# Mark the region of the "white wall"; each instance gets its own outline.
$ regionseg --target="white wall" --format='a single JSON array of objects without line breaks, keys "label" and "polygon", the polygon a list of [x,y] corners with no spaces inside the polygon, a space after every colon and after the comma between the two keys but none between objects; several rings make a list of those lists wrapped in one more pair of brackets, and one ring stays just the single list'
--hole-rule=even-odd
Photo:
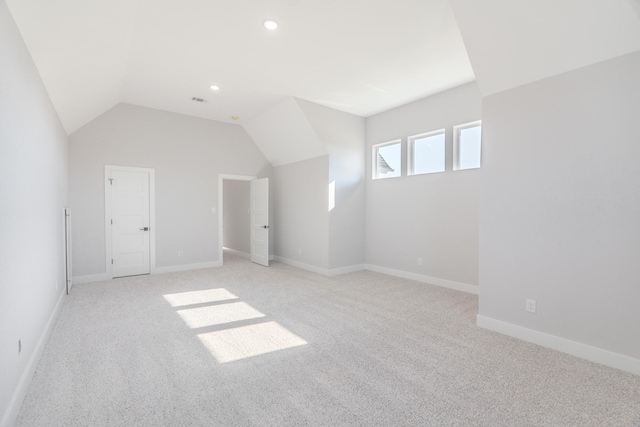
[{"label": "white wall", "polygon": [[223,246],[246,254],[250,254],[250,215],[249,211],[250,207],[250,182],[237,180],[225,179],[223,182]]},{"label": "white wall", "polygon": [[[480,315],[635,358],[640,360],[640,168],[637,163],[640,156],[640,53],[637,52],[486,97],[483,102],[484,146],[483,186],[480,215]],[[526,297],[537,300],[537,314],[531,314],[524,311]]]},{"label": "white wall", "polygon": [[[365,259],[364,210],[364,183],[365,119],[306,101],[298,99],[297,102],[327,150],[329,154],[329,172],[328,183],[335,182],[335,206],[329,213],[328,219],[329,245],[328,266],[332,269],[363,264]],[[328,210],[328,203],[324,208]]]},{"label": "white wall", "polygon": [[[27,49],[4,1],[0,0],[0,105],[0,376],[0,425],[12,425],[25,393],[62,299],[65,287],[63,248],[63,208],[67,202],[67,137]],[[22,341],[22,351],[18,355],[18,340]]]},{"label": "white wall", "polygon": [[318,157],[273,168],[274,210],[273,224],[274,246],[274,252],[276,256],[322,269],[328,269],[328,196],[329,162],[327,155]]},{"label": "white wall", "polygon": [[[483,169],[452,171],[452,126],[481,119],[481,99],[476,84],[471,83],[368,118],[366,122],[366,259],[368,264],[469,285],[478,285],[478,210],[480,182]],[[406,176],[406,137],[446,128],[446,172],[413,176]],[[403,177],[372,180],[371,163],[371,146],[399,138],[403,139]],[[423,258],[423,265],[418,267],[417,258]]]},{"label": "white wall", "polygon": [[[212,207],[218,208],[218,174],[250,175],[268,178],[272,167],[241,126],[124,104],[119,104],[70,136],[70,200],[75,213],[73,244],[77,254],[74,260],[74,277],[105,273],[104,191],[103,186],[105,164],[155,168],[156,184],[156,247],[157,267],[162,267],[217,262],[219,258],[218,215],[212,213]],[[178,250],[183,251],[183,257],[178,257]]]}]

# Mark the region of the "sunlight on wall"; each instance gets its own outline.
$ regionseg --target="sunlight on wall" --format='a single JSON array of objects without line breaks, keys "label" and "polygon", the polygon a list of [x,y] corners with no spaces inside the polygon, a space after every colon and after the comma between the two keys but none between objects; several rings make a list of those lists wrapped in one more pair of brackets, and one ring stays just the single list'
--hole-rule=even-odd
[{"label": "sunlight on wall", "polygon": [[329,199],[328,204],[329,204],[328,209],[330,213],[335,207],[335,180],[329,184],[329,188],[328,195]]},{"label": "sunlight on wall", "polygon": [[225,363],[308,344],[305,340],[292,333],[273,320],[269,322],[222,330],[198,335],[198,337],[219,363]]},{"label": "sunlight on wall", "polygon": [[237,302],[227,304],[208,306],[182,310],[178,310],[177,312],[187,325],[191,328],[199,328],[209,326],[219,325],[237,321],[266,317],[265,315],[244,302]]},{"label": "sunlight on wall", "polygon": [[222,287],[217,289],[211,289],[162,295],[164,298],[171,306],[176,307],[197,304],[237,299],[238,297]]}]

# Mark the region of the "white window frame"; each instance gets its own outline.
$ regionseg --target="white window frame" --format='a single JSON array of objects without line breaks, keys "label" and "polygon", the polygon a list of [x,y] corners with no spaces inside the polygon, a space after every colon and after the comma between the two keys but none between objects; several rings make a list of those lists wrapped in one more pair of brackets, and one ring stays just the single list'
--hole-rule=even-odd
[{"label": "white window frame", "polygon": [[[441,173],[446,171],[446,132],[445,128],[435,130],[408,137],[408,148],[407,167],[409,176],[422,175],[433,173]],[[445,142],[445,168],[443,171],[433,172],[428,172],[417,174],[415,172],[415,142],[416,140],[434,136],[443,134],[445,138],[444,144]]]},{"label": "white window frame", "polygon": [[389,141],[382,143],[376,144],[372,146],[372,180],[383,179],[398,178],[402,176],[402,164],[400,167],[400,175],[396,177],[384,177],[378,176],[378,161],[377,161],[379,149],[388,146],[398,144],[400,145],[400,150],[401,154],[400,157],[402,160],[402,139],[398,139]]},{"label": "white window frame", "polygon": [[453,129],[453,171],[480,169],[481,168],[482,158],[482,136],[481,134],[480,145],[481,152],[480,155],[480,166],[477,168],[472,168],[460,169],[460,135],[461,131],[467,129],[475,127],[482,127],[482,120],[479,120],[471,122],[454,126]]}]

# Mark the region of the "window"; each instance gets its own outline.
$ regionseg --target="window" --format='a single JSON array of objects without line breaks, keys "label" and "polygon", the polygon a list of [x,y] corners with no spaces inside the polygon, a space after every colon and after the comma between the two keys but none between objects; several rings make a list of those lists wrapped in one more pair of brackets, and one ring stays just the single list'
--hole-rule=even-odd
[{"label": "window", "polygon": [[401,141],[398,140],[393,141],[373,146],[372,175],[373,179],[377,179],[397,177],[401,176]]},{"label": "window", "polygon": [[445,171],[445,129],[409,137],[408,141],[409,149],[409,175],[414,175],[441,172]]},{"label": "window", "polygon": [[454,126],[454,170],[460,170],[480,168],[481,162],[481,121],[477,121],[461,125]]}]

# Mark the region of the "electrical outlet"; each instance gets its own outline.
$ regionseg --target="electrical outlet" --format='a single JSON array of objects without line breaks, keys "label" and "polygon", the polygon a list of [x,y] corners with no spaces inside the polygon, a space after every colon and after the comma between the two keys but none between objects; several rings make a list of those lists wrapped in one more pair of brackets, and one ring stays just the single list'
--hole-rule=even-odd
[{"label": "electrical outlet", "polygon": [[178,257],[182,257],[183,256],[183,252],[184,251],[180,250],[178,252]]},{"label": "electrical outlet", "polygon": [[417,262],[418,266],[422,266],[423,264],[423,260],[422,258],[418,258]]},{"label": "electrical outlet", "polygon": [[536,300],[528,299],[526,299],[525,308],[526,311],[532,313],[536,313]]},{"label": "electrical outlet", "polygon": [[302,250],[300,249],[298,249],[298,254],[301,255],[302,254]]}]

